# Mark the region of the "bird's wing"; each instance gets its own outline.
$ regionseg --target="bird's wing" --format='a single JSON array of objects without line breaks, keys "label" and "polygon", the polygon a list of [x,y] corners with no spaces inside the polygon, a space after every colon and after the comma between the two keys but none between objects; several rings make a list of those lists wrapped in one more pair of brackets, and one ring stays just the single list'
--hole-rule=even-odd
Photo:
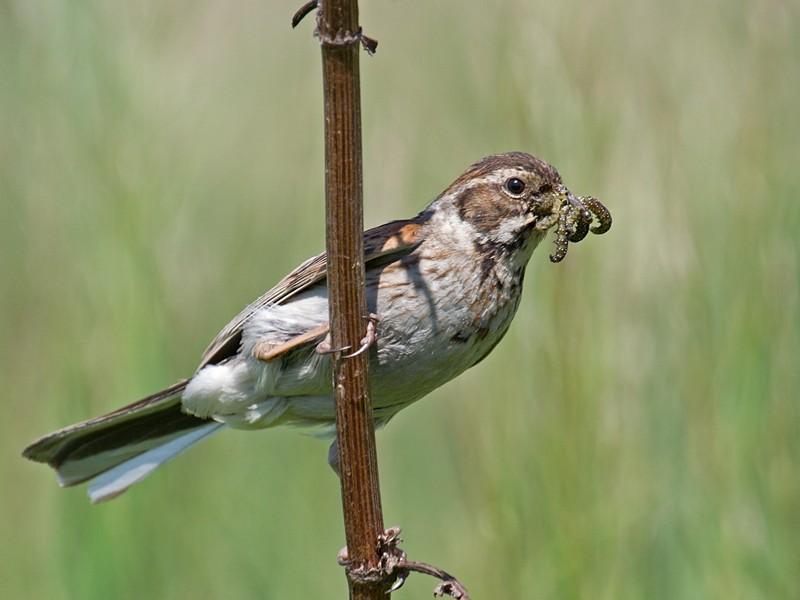
[{"label": "bird's wing", "polygon": [[[327,255],[323,253],[307,260],[286,276],[274,287],[248,306],[227,325],[210,344],[204,353],[199,368],[221,361],[237,352],[241,339],[243,326],[256,311],[271,304],[281,304],[296,294],[305,290],[311,286],[325,280],[327,271]],[[394,221],[367,231],[364,236],[365,267],[378,259],[391,255],[399,257],[409,252],[418,245],[422,238],[424,217],[420,216],[414,219]]]}]

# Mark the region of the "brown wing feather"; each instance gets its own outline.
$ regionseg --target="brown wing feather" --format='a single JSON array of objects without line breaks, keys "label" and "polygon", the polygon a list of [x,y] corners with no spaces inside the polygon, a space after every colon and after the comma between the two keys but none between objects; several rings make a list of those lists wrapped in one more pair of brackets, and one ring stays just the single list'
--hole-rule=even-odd
[{"label": "brown wing feather", "polygon": [[[281,304],[296,294],[325,279],[327,271],[327,255],[323,253],[307,260],[280,281],[270,290],[248,306],[227,325],[210,344],[204,353],[199,368],[218,362],[236,353],[240,343],[244,324],[256,311],[270,304]],[[416,219],[394,221],[364,232],[365,265],[379,258],[394,254],[405,254],[411,250],[421,241],[424,217],[419,215]]]},{"label": "brown wing feather", "polygon": [[325,323],[321,325],[294,337],[280,344],[274,344],[264,340],[261,341],[254,346],[252,353],[255,358],[264,362],[269,362],[285,354],[290,351],[313,342],[318,342],[323,339],[329,332],[329,324]]}]

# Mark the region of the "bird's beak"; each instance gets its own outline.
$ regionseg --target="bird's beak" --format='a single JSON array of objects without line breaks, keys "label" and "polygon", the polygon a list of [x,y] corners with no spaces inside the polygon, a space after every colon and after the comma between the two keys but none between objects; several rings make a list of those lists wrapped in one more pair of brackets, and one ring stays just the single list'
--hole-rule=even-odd
[{"label": "bird's beak", "polygon": [[565,200],[571,204],[576,208],[583,210],[585,208],[578,198],[573,195],[566,187],[562,186],[560,190],[560,194],[562,201]]},{"label": "bird's beak", "polygon": [[569,191],[566,187],[562,186],[561,190],[562,198],[568,202],[574,207],[579,210],[581,214],[583,214],[585,218],[591,219],[591,213],[583,203]]}]

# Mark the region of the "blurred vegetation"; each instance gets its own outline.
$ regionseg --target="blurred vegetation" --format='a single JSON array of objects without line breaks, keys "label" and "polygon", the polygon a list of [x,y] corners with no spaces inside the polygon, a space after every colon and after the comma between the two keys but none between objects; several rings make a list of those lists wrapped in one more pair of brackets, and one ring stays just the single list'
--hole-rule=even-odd
[{"label": "blurred vegetation", "polygon": [[[362,25],[381,44],[377,56],[362,59],[366,216],[368,225],[415,214],[471,162],[487,154],[513,149],[530,151],[557,165],[571,191],[598,196],[613,211],[612,232],[572,247],[564,264],[551,265],[543,248],[529,266],[523,303],[510,334],[487,361],[402,414],[378,437],[386,523],[403,525],[408,554],[459,575],[476,598],[800,598],[800,202],[800,4],[781,0],[678,2],[459,2],[362,2]],[[21,460],[19,450],[35,436],[127,403],[191,373],[205,345],[233,314],[300,261],[323,248],[320,58],[311,20],[293,32],[288,23],[300,0],[268,2],[28,2],[12,0],[0,4],[0,370],[5,418],[0,423],[0,482],[4,496],[0,530],[0,596],[7,598],[343,598],[347,588],[334,556],[343,543],[337,482],[325,463],[326,445],[298,432],[227,433],[194,449],[120,499],[91,507],[82,489],[58,490],[48,469]],[[435,582],[414,576],[397,597],[428,598]]]}]

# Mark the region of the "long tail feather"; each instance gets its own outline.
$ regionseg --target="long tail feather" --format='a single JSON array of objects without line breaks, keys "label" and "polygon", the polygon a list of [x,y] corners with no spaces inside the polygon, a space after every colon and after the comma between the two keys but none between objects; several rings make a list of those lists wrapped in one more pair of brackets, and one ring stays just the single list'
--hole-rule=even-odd
[{"label": "long tail feather", "polygon": [[142,480],[163,464],[198,442],[224,427],[222,423],[210,422],[188,432],[171,441],[157,446],[102,473],[94,478],[89,487],[88,493],[92,503],[98,503],[113,499],[132,485]]},{"label": "long tail feather", "polygon": [[55,469],[60,485],[69,486],[95,479],[89,491],[92,502],[99,502],[113,498],[154,471],[158,466],[225,426],[215,421],[197,418],[181,411],[180,399],[187,382],[183,381],[156,394],[107,414],[63,429],[35,441],[23,451],[23,456],[35,461],[46,463]]}]

